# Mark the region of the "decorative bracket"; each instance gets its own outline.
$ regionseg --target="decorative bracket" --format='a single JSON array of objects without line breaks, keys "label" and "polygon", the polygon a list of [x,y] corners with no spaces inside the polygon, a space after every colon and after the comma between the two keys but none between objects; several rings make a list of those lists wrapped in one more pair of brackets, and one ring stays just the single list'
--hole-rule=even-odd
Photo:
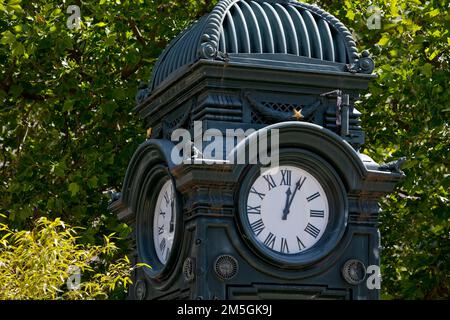
[{"label": "decorative bracket", "polygon": [[401,169],[402,165],[407,161],[407,157],[403,157],[399,159],[398,160],[387,163],[381,164],[379,168],[379,170],[384,171],[388,171],[394,173],[398,173],[403,174],[403,172]]},{"label": "decorative bracket", "polygon": [[217,45],[214,44],[211,40],[211,36],[207,34],[203,34],[201,38],[200,54],[201,57],[205,59],[214,59],[216,58],[218,54]]},{"label": "decorative bracket", "polygon": [[328,92],[321,95],[321,97],[325,97],[333,94],[337,94],[336,107],[336,126],[340,132],[341,136],[345,137],[350,134],[349,128],[350,124],[350,98],[349,94],[345,94],[340,90],[333,90],[335,91]]},{"label": "decorative bracket", "polygon": [[375,64],[373,60],[369,57],[369,52],[364,50],[361,54],[361,58],[355,60],[353,63],[346,65],[347,71],[351,73],[357,73],[372,74],[372,73],[375,68]]},{"label": "decorative bracket", "polygon": [[294,110],[293,113],[273,110],[272,108],[268,107],[257,101],[251,96],[251,92],[247,92],[243,95],[247,100],[253,109],[259,113],[265,119],[277,122],[290,121],[306,121],[314,117],[315,113],[318,111],[318,107],[323,104],[323,99],[320,99],[313,103],[309,105],[305,106],[299,110]]},{"label": "decorative bracket", "polygon": [[163,136],[168,139],[170,140],[170,138],[173,132],[178,129],[185,126],[189,119],[192,113],[193,105],[194,107],[194,103],[193,101],[189,108],[184,112],[182,116],[177,119],[175,124],[170,124],[168,120],[164,119],[162,122],[162,126]]}]

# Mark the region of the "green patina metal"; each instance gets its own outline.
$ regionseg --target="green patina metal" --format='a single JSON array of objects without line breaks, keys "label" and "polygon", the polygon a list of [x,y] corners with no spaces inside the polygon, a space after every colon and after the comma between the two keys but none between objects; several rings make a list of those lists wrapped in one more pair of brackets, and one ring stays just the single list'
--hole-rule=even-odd
[{"label": "green patina metal", "polygon": [[373,62],[366,57],[362,57],[358,54],[355,42],[350,32],[337,18],[315,6],[287,0],[258,1],[238,0],[221,1],[213,11],[188,28],[169,44],[160,57],[155,67],[149,87],[145,93],[149,94],[160,86],[165,80],[185,66],[191,65],[201,59],[214,59],[232,61],[245,61],[245,58],[262,59],[269,65],[275,62],[283,62],[294,68],[303,69],[303,65],[295,65],[296,61],[304,64],[307,58],[311,64],[320,64],[318,60],[332,63],[334,70],[370,74],[374,68]]},{"label": "green patina metal", "polygon": [[[355,42],[347,28],[335,17],[315,6],[286,0],[222,0],[212,11],[183,32],[167,46],[155,66],[151,81],[140,86],[136,101],[136,111],[145,122],[150,138],[139,147],[129,165],[121,194],[111,204],[111,210],[133,227],[133,250],[131,254],[135,262],[146,262],[154,267],[150,270],[138,270],[134,276],[135,284],[130,293],[130,299],[267,299],[271,298],[378,299],[380,290],[366,286],[366,267],[379,265],[378,199],[391,191],[403,176],[399,163],[379,164],[359,152],[365,140],[359,113],[354,104],[373,78],[374,63],[367,52],[358,53]],[[288,257],[258,244],[245,221],[249,190],[262,165],[224,163],[220,164],[176,164],[170,156],[175,146],[170,137],[176,129],[186,129],[196,139],[194,125],[197,121],[205,129],[213,128],[218,136],[230,129],[256,130],[277,129],[280,133],[280,159],[282,164],[297,165],[316,176],[329,200],[330,219],[322,239],[309,250]],[[158,261],[153,242],[154,208],[161,185],[171,179],[176,187],[176,201],[171,204],[177,223],[174,231],[174,246],[166,263]],[[244,151],[253,144],[248,137],[233,152]]]}]

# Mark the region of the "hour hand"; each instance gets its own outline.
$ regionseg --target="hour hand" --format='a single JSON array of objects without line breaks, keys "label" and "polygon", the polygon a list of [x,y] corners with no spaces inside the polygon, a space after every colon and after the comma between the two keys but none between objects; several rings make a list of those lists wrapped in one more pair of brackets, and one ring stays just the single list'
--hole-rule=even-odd
[{"label": "hour hand", "polygon": [[287,220],[287,214],[288,216],[290,209],[289,211],[290,203],[290,197],[292,193],[289,186],[286,192],[286,200],[285,207],[283,211],[283,215],[282,220]]}]

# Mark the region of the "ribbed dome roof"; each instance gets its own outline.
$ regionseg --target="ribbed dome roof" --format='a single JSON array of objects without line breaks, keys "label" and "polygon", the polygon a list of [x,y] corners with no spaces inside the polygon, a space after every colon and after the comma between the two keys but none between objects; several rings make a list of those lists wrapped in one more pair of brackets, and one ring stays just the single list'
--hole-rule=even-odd
[{"label": "ribbed dome roof", "polygon": [[[280,60],[280,56],[299,57],[315,59],[340,64],[353,64],[358,60],[359,56],[357,52],[356,45],[348,29],[335,17],[315,6],[296,2],[292,0],[221,0],[211,13],[205,16],[188,28],[172,41],[162,54],[154,68],[151,84],[149,90],[153,91],[168,77],[183,66],[192,64],[200,59],[214,59],[225,56],[254,55],[273,55],[273,60]],[[360,70],[354,72],[364,72],[368,70]]]}]

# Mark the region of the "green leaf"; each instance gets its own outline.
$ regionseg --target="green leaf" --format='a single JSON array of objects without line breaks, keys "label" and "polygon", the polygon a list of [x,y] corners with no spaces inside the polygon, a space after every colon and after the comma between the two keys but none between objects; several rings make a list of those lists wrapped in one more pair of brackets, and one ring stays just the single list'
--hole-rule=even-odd
[{"label": "green leaf", "polygon": [[15,25],[17,26],[13,26],[15,27],[13,28],[16,33],[19,33],[23,31],[23,26],[21,25]]},{"label": "green leaf", "polygon": [[379,45],[384,46],[390,41],[388,40],[390,40],[388,35],[386,34],[384,35],[383,35],[381,39],[378,42]]},{"label": "green leaf", "polygon": [[25,51],[25,48],[22,43],[21,43],[17,41],[13,43],[12,48],[12,56],[15,57],[24,55]]},{"label": "green leaf", "polygon": [[75,101],[73,100],[66,100],[64,103],[63,108],[63,112],[68,112],[72,111]]},{"label": "green leaf", "polygon": [[15,35],[11,32],[9,30],[2,33],[2,39],[0,41],[1,44],[5,44],[5,45],[14,43],[16,40]]},{"label": "green leaf", "polygon": [[428,12],[428,15],[431,17],[429,18],[433,18],[438,15],[439,15],[440,11],[437,7],[436,9],[432,10],[433,11]]},{"label": "green leaf", "polygon": [[346,16],[348,18],[351,20],[354,20],[355,14],[352,10],[348,10]]},{"label": "green leaf", "polygon": [[23,10],[21,6],[20,7],[21,0],[9,0],[6,6],[9,11],[22,12],[23,12]]},{"label": "green leaf", "polygon": [[109,101],[103,105],[102,106],[102,110],[108,117],[112,117],[113,114],[118,107],[117,103],[116,102],[111,100],[112,101]]},{"label": "green leaf", "polygon": [[391,15],[393,16],[397,16],[398,14],[398,0],[392,0],[390,1],[390,5]]},{"label": "green leaf", "polygon": [[72,197],[76,196],[79,193],[80,189],[79,185],[76,183],[71,183],[69,186],[68,190],[71,192]]},{"label": "green leaf", "polygon": [[114,45],[116,43],[117,35],[117,34],[113,33],[115,34],[111,34],[106,38],[105,45],[105,46],[109,47]]},{"label": "green leaf", "polygon": [[425,63],[421,68],[422,73],[427,77],[428,77],[428,78],[432,76],[433,66],[431,64],[427,63]]},{"label": "green leaf", "polygon": [[435,50],[428,58],[430,61],[434,60],[438,55],[440,52],[439,50]]},{"label": "green leaf", "polygon": [[88,186],[92,189],[96,188],[98,185],[98,178],[95,176],[93,177],[88,180]]}]

